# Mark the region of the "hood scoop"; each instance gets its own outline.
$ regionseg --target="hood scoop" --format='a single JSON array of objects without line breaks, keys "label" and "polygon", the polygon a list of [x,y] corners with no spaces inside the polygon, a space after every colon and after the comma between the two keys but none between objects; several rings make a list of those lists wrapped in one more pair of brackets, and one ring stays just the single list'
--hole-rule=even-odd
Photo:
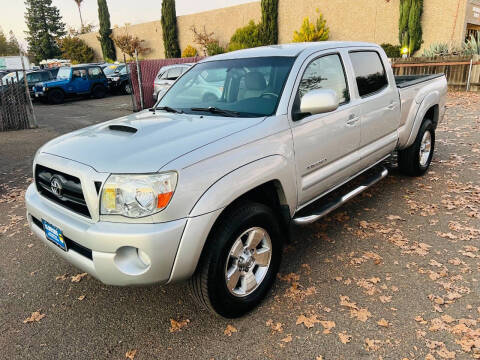
[{"label": "hood scoop", "polygon": [[113,131],[118,131],[123,132],[135,134],[138,130],[135,128],[130,126],[122,125],[109,125],[108,128]]}]

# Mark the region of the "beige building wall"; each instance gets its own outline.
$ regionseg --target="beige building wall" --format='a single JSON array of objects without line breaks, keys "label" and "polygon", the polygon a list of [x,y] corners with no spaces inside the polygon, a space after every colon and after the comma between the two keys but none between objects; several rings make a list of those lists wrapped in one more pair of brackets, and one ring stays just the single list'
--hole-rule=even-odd
[{"label": "beige building wall", "polygon": [[[398,34],[399,0],[279,0],[279,43],[286,43],[291,42],[294,31],[299,29],[305,17],[309,17],[314,22],[317,16],[316,8],[322,12],[330,29],[330,40],[368,41],[369,42],[398,44]],[[213,32],[222,46],[226,46],[236,29],[246,25],[251,19],[258,23],[261,18],[261,11],[260,2],[253,2],[241,5],[178,17],[177,21],[180,48],[183,50],[187,45],[191,45],[200,50],[193,40],[193,35],[190,29],[193,25],[201,31],[204,26],[208,33]],[[424,48],[435,42],[450,42],[455,45],[460,45],[464,37],[467,0],[424,0],[423,30]],[[153,59],[164,58],[161,21],[151,22],[128,26],[128,33],[137,36],[145,41],[144,46],[153,49],[142,58]],[[95,52],[97,59],[102,59],[101,47],[97,39],[97,33],[90,33],[80,36]],[[113,29],[113,34],[120,34],[126,30],[123,26]],[[117,57],[121,60],[122,54],[117,48]],[[422,49],[417,54],[421,55]]]}]

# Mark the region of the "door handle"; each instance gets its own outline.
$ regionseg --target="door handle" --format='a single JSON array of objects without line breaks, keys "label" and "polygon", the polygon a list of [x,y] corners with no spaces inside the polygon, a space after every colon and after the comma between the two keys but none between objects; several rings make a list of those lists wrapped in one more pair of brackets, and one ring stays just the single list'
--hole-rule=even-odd
[{"label": "door handle", "polygon": [[358,117],[353,114],[351,114],[348,119],[346,123],[348,127],[349,126],[353,126],[359,121],[360,117]]}]

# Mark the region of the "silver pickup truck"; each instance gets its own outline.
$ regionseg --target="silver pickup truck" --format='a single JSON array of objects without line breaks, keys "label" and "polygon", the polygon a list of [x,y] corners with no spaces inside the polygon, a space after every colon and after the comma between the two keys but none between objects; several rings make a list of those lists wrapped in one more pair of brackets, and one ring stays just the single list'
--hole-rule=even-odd
[{"label": "silver pickup truck", "polygon": [[[434,152],[435,129],[444,116],[447,85],[444,75],[395,78],[384,51],[375,44],[347,42],[319,42],[264,47],[233,52],[208,58],[195,65],[182,75],[152,109],[82,129],[52,140],[38,150],[33,163],[34,181],[26,193],[27,217],[32,231],[59,256],[106,284],[116,285],[161,284],[188,279],[194,296],[203,306],[225,317],[237,317],[254,308],[267,293],[276,276],[290,224],[310,224],[388,175],[386,163],[396,159],[400,170],[411,176],[422,176],[428,169]],[[199,76],[220,84],[221,96],[205,98],[195,87],[204,85]]]}]

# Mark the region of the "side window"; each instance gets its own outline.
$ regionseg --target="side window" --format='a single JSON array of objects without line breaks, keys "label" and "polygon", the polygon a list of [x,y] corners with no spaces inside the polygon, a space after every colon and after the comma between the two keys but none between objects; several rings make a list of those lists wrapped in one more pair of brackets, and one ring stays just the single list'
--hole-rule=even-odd
[{"label": "side window", "polygon": [[42,82],[43,81],[47,81],[51,79],[52,77],[53,79],[53,75],[50,75],[52,74],[48,72],[45,72],[41,73]]},{"label": "side window", "polygon": [[374,51],[363,51],[359,52],[351,52],[350,56],[354,70],[360,97],[364,97],[373,94],[388,86],[388,82],[385,70],[379,54]]},{"label": "side window", "polygon": [[177,67],[173,68],[168,71],[168,75],[167,79],[170,80],[176,80],[182,73],[182,68],[180,67]]},{"label": "side window", "polygon": [[79,78],[86,79],[87,77],[87,73],[86,69],[74,69],[72,73],[72,79]]},{"label": "side window", "polygon": [[101,68],[97,67],[90,67],[92,68],[88,68],[88,74],[90,79],[101,79],[103,78],[103,74]]},{"label": "side window", "polygon": [[27,81],[28,83],[32,83],[41,82],[42,81],[41,74],[42,73],[29,73],[31,74],[27,74]]},{"label": "side window", "polygon": [[300,82],[296,99],[295,101],[294,110],[298,110],[300,106],[300,102],[302,98],[307,92],[318,89],[329,89],[334,90],[337,94],[338,99],[341,104],[349,101],[350,99],[348,87],[344,69],[340,56],[341,55],[335,54],[321,57],[311,62],[307,67]]}]

